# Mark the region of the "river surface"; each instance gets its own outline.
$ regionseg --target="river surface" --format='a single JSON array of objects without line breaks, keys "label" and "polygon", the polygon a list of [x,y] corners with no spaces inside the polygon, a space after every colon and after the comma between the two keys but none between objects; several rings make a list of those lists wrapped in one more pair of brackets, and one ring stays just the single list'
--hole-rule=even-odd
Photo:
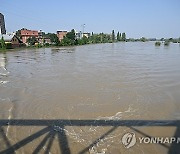
[{"label": "river surface", "polygon": [[[0,53],[0,121],[7,120],[10,125],[0,127],[0,153],[5,150],[16,151],[16,153],[73,153],[110,153],[114,154],[123,153],[135,153],[139,154],[144,153],[154,153],[161,154],[170,152],[172,150],[172,144],[142,144],[138,141],[133,147],[127,148],[123,145],[121,139],[126,132],[134,132],[137,137],[148,136],[173,137],[179,129],[175,126],[149,126],[148,120],[152,120],[158,123],[158,120],[180,120],[180,44],[171,44],[167,47],[161,46],[155,47],[154,42],[140,43],[134,43],[125,43],[103,44],[79,46],[75,47],[36,49],[24,49]],[[101,125],[101,121],[114,121],[130,120],[134,121],[132,126]],[[39,135],[35,133],[44,129],[47,124],[52,126],[53,130],[49,129],[43,133]],[[145,120],[144,126],[135,126],[139,122],[135,120]],[[12,120],[17,120],[15,125],[10,124]],[[95,126],[92,122],[88,125],[89,120],[94,120]],[[40,126],[41,120],[45,123]],[[28,126],[26,120],[30,121]],[[36,135],[31,137],[34,133]]]}]

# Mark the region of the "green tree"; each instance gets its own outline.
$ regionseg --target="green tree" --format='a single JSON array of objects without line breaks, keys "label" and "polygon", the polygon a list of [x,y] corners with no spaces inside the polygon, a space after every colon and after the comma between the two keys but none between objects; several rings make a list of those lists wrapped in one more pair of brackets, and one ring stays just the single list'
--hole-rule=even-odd
[{"label": "green tree", "polygon": [[160,41],[164,41],[166,39],[162,38],[161,37]]},{"label": "green tree", "polygon": [[100,34],[100,39],[101,41],[99,42],[103,43],[104,40],[103,35],[105,34],[101,33]]},{"label": "green tree", "polygon": [[117,36],[117,41],[120,41],[120,33],[118,31]]},{"label": "green tree", "polygon": [[56,34],[52,33],[47,33],[49,34],[45,34],[44,37],[48,38],[52,41],[50,42],[57,46],[61,44],[60,43],[59,39]]},{"label": "green tree", "polygon": [[43,44],[44,46],[46,42],[43,36]]},{"label": "green tree", "polygon": [[21,32],[21,30],[17,30],[19,31],[16,31],[16,36],[21,39],[22,39]]},{"label": "green tree", "polygon": [[88,44],[88,38],[85,36],[83,36],[82,41],[83,39],[83,44]]},{"label": "green tree", "polygon": [[112,34],[112,42],[115,42],[115,33],[113,29]]},{"label": "green tree", "polygon": [[69,38],[65,37],[61,40],[60,45],[64,46],[68,46],[73,45],[73,43]]},{"label": "green tree", "polygon": [[87,37],[88,41],[85,41],[89,44],[90,43],[108,43],[112,42],[112,34],[108,34],[100,33],[99,34],[95,34],[91,35],[88,39]]},{"label": "green tree", "polygon": [[38,42],[36,38],[33,36],[34,37],[30,37],[27,39],[27,43],[30,45],[36,45],[34,44]]},{"label": "green tree", "polygon": [[143,37],[141,38],[140,39],[141,42],[146,42],[148,40],[144,37]]},{"label": "green tree", "polygon": [[73,28],[70,33],[69,31],[66,36],[67,38],[73,41],[75,41],[76,36],[75,35],[75,30]]},{"label": "green tree", "polygon": [[157,41],[159,42],[155,42],[155,46],[160,46],[161,44],[161,42]]},{"label": "green tree", "polygon": [[119,37],[120,41],[122,41],[122,37],[120,32]]},{"label": "green tree", "polygon": [[122,33],[122,41],[126,41],[126,34],[124,33]]},{"label": "green tree", "polygon": [[6,49],[6,44],[4,40],[3,35],[0,41],[1,47],[2,49]]},{"label": "green tree", "polygon": [[73,28],[71,31],[66,34],[66,35],[60,43],[62,46],[73,45],[77,45],[76,37],[75,32],[75,31]]}]

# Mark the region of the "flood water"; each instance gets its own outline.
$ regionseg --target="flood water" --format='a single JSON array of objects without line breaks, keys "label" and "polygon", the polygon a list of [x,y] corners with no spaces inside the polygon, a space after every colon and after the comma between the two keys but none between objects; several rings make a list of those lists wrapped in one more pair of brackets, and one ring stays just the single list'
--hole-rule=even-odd
[{"label": "flood water", "polygon": [[[180,120],[180,48],[179,44],[171,44],[167,47],[162,46],[158,47],[154,47],[154,42],[148,42],[146,43],[125,43],[103,44],[79,46],[75,47],[36,49],[23,49],[16,51],[9,51],[5,53],[0,53],[0,121],[8,121],[7,125],[0,126],[0,151],[8,152],[25,153],[76,153],[110,153],[114,154],[123,153],[135,153],[139,154],[144,153],[155,153],[159,154],[168,153],[172,150],[172,144],[141,144],[138,140],[135,146],[128,149],[123,146],[121,139],[126,132],[134,132],[137,137],[145,136],[166,137],[173,137],[179,129],[176,125],[168,126],[150,126],[149,120],[157,121],[157,125],[159,120],[165,121]],[[129,120],[134,121],[132,126],[101,125],[101,121],[116,121]],[[49,124],[53,129],[49,129],[41,134],[34,134],[42,130]],[[138,120],[145,120],[144,126],[137,126]],[[11,124],[11,120],[17,120],[15,124]],[[95,125],[91,121],[88,125],[89,120],[94,121]]]}]

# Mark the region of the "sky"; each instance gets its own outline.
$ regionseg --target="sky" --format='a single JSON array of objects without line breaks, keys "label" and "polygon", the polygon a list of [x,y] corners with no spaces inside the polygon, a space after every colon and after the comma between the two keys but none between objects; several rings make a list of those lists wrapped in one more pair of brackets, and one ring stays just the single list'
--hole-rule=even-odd
[{"label": "sky", "polygon": [[52,32],[56,33],[57,30],[68,30],[75,29],[78,31],[82,30],[82,25],[85,24],[85,31],[88,32],[101,33],[99,32],[110,33],[114,30],[121,32],[126,32],[127,38],[138,38],[142,37],[153,38],[171,38],[169,37],[180,38],[180,0],[50,0],[0,0],[0,12],[5,15],[6,28],[8,32],[12,32],[22,28],[25,28],[35,30],[42,30],[46,32]]}]

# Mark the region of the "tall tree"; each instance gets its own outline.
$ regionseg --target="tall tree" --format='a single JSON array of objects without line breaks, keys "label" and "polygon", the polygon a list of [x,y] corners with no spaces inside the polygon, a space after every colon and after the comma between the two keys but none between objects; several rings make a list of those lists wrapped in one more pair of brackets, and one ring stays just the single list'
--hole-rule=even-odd
[{"label": "tall tree", "polygon": [[16,32],[16,36],[21,39],[22,39],[21,32],[21,30],[17,30]]},{"label": "tall tree", "polygon": [[75,41],[75,36],[76,38],[75,34],[75,30],[73,28],[70,33],[69,31],[66,36],[66,37],[72,41]]},{"label": "tall tree", "polygon": [[112,34],[112,42],[115,42],[115,33],[113,29]]},{"label": "tall tree", "polygon": [[126,41],[126,34],[124,33],[122,33],[122,41]]},{"label": "tall tree", "polygon": [[71,31],[67,33],[63,40],[61,41],[61,45],[65,46],[66,45],[75,45],[77,43],[76,38],[75,31],[73,28]]},{"label": "tall tree", "polygon": [[120,41],[122,41],[122,37],[120,32],[119,37]]},{"label": "tall tree", "polygon": [[52,33],[48,33],[47,35],[46,33],[44,37],[50,38],[51,42],[57,46],[60,44],[59,38],[58,38],[56,34]]},{"label": "tall tree", "polygon": [[117,41],[120,41],[120,33],[118,31],[117,36]]},{"label": "tall tree", "polygon": [[0,41],[1,47],[2,49],[6,49],[6,44],[4,40],[3,35]]}]

